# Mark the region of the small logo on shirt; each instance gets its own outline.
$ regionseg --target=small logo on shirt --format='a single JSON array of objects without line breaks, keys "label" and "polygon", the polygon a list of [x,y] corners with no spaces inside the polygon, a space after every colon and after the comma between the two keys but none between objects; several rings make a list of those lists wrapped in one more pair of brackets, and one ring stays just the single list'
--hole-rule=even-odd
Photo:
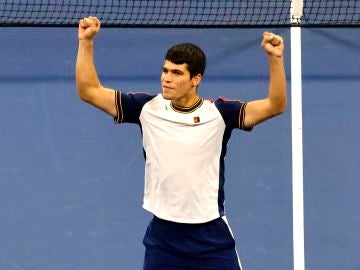
[{"label": "small logo on shirt", "polygon": [[200,117],[198,116],[196,116],[192,119],[194,119],[194,123],[200,123]]}]

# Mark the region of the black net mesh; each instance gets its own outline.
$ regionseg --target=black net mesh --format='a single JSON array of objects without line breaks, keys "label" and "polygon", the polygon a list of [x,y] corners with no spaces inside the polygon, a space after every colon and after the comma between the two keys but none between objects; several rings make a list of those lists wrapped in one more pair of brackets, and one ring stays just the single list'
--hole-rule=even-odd
[{"label": "black net mesh", "polygon": [[[173,27],[178,26],[192,26],[196,27],[203,26],[209,27],[214,26],[229,26],[233,27],[246,26],[290,26],[290,16],[291,1],[272,0],[232,1],[222,0],[214,1],[210,0],[196,1],[191,0],[175,1],[164,1],[160,0],[148,1],[140,0],[136,1],[88,0],[64,1],[46,0],[24,0],[8,1],[0,0],[0,24],[4,26],[21,25],[66,26],[77,25],[80,18],[91,15],[100,18],[103,26],[136,26],[140,27],[155,26]],[[360,1],[308,1],[304,0],[304,15],[301,21],[303,26],[318,25],[360,25]]]}]

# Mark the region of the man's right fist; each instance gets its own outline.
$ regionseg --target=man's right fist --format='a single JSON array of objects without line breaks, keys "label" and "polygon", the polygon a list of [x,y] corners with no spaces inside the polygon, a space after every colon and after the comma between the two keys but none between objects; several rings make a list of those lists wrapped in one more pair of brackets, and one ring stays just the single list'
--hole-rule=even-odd
[{"label": "man's right fist", "polygon": [[100,26],[101,24],[98,18],[89,16],[91,17],[88,17],[80,20],[79,25],[78,36],[79,40],[92,40],[95,36],[100,30]]}]

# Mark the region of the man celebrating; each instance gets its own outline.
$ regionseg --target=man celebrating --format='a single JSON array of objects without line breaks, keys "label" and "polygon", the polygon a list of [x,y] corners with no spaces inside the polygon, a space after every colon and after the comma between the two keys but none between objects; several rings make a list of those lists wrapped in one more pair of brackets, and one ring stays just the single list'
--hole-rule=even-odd
[{"label": "man celebrating", "polygon": [[281,37],[272,33],[264,32],[261,45],[268,57],[270,78],[267,98],[248,102],[220,99],[213,101],[203,98],[198,92],[198,87],[201,82],[206,66],[206,57],[203,51],[196,45],[189,43],[176,44],[167,51],[162,69],[161,80],[162,92],[156,95],[141,93],[125,93],[102,86],[96,72],[93,59],[94,38],[100,29],[100,22],[95,16],[80,20],[78,33],[79,45],[76,67],[76,78],[78,93],[81,99],[93,105],[114,117],[116,123],[135,123],[141,127],[145,157],[145,182],[143,207],[154,215],[148,227],[144,239],[145,250],[144,269],[149,270],[191,269],[196,270],[240,270],[241,266],[235,247],[235,242],[225,216],[224,203],[224,160],[227,144],[233,129],[250,130],[256,125],[285,111],[286,105],[286,79],[283,61],[284,42]]}]

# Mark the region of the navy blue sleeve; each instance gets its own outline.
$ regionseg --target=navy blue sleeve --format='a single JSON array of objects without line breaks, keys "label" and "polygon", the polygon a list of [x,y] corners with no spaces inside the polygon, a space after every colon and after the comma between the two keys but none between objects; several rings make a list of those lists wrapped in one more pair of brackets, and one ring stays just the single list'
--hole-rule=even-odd
[{"label": "navy blue sleeve", "polygon": [[253,127],[247,127],[244,125],[245,113],[245,109],[247,104],[246,102],[242,102],[238,100],[228,100],[221,98],[219,98],[214,102],[219,111],[222,116],[227,127],[231,129],[237,128],[241,129],[245,131],[251,131]]},{"label": "navy blue sleeve", "polygon": [[117,114],[114,118],[114,122],[117,124],[122,123],[134,123],[139,124],[140,122],[139,118],[143,107],[146,103],[155,97],[155,95],[151,95],[144,93],[123,93],[119,91],[115,91],[115,105],[117,110]]}]

